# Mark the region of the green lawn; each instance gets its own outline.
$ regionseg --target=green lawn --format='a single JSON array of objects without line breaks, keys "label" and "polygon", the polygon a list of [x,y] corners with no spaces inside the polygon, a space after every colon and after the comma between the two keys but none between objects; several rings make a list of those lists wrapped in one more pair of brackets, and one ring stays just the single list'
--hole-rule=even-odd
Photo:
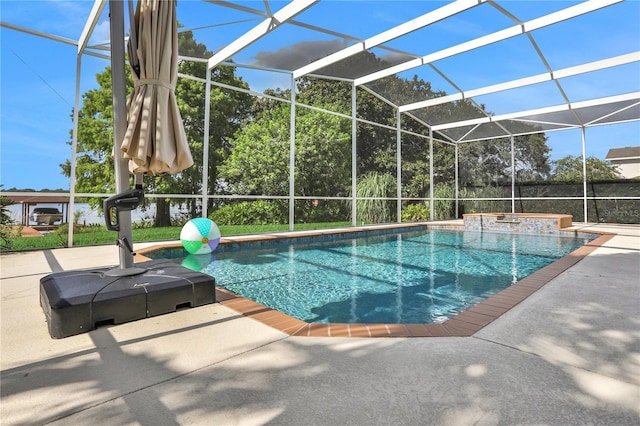
[{"label": "green lawn", "polygon": [[[10,247],[2,250],[2,252],[13,251],[19,251],[65,247],[67,246],[67,232],[65,227],[56,232],[52,232],[41,237],[21,237],[9,239]],[[104,226],[93,226],[85,228],[74,234],[74,246],[87,246],[92,245],[115,244],[117,233],[112,231],[107,231]],[[133,229],[133,242],[140,242],[178,240],[182,227],[161,227],[159,228],[141,228]],[[235,226],[218,226],[222,236],[228,236],[248,234],[255,234],[268,232],[287,231],[289,225],[239,225]],[[307,230],[350,226],[351,222],[336,222],[330,223],[296,224],[294,230]]]}]

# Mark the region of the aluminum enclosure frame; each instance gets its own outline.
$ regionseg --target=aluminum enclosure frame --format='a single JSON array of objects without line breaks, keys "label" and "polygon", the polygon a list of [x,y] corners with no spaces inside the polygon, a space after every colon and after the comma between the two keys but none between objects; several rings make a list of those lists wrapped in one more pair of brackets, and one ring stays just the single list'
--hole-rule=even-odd
[{"label": "aluminum enclosure frame", "polygon": [[[340,37],[351,42],[349,46],[294,69],[264,69],[290,74],[293,88],[298,77],[333,78],[321,73],[328,67],[353,56],[377,48],[397,53],[398,49],[386,44],[478,7],[492,8],[504,17],[513,22],[512,26],[424,55],[400,52],[413,59],[351,79],[355,98],[356,88],[361,87],[372,92],[368,84],[393,75],[421,67],[430,67],[458,90],[444,96],[399,104],[380,93],[376,95],[396,108],[397,116],[408,114],[424,122],[429,133],[423,136],[428,140],[431,153],[434,138],[452,143],[457,150],[458,144],[504,137],[509,138],[534,132],[517,132],[518,122],[534,126],[542,132],[581,128],[583,166],[586,162],[586,128],[640,120],[640,83],[630,93],[613,93],[604,97],[577,101],[568,96],[561,80],[567,78],[640,63],[640,49],[626,53],[557,69],[551,67],[543,49],[537,44],[535,31],[589,14],[595,14],[619,4],[623,0],[589,0],[527,20],[519,19],[497,0],[462,0],[452,1],[403,23],[364,39],[305,22],[305,12],[324,2],[317,0],[295,0],[288,2],[264,1],[265,11],[234,2],[206,0],[220,10],[241,11],[262,20],[242,35],[220,49],[210,58],[183,58],[181,59],[207,62],[207,77],[203,84],[211,86],[211,70],[221,63],[262,69],[254,64],[242,63],[237,56],[258,41],[288,25],[307,29],[326,35]],[[438,68],[438,61],[498,43],[519,36],[526,36],[547,71],[524,77],[471,89],[463,89]],[[531,86],[546,82],[553,82],[564,101],[529,110],[517,111],[447,122],[430,122],[427,115],[422,113],[437,105],[466,100],[478,105],[474,98]],[[65,43],[77,45],[77,74],[81,72],[82,56],[87,55],[108,58],[108,49],[104,46],[90,45],[89,41],[107,4],[107,0],[96,0],[77,41],[4,22],[0,23],[2,27]],[[71,198],[75,196],[75,164],[77,140],[77,113],[80,98],[79,82],[76,86],[76,100],[73,135]],[[208,196],[207,179],[203,176],[202,202],[205,207]],[[357,117],[352,111],[353,128],[352,141],[355,153]],[[208,150],[208,120],[205,126],[205,150]],[[490,127],[492,134],[486,137],[482,132]],[[397,128],[398,145],[402,135],[402,129]],[[275,11],[270,10],[275,4],[284,6]],[[290,101],[295,112],[296,101],[294,96]],[[294,199],[292,188],[289,197],[292,206]],[[291,161],[295,141],[291,140]],[[207,116],[211,102],[207,97]],[[397,162],[402,162],[399,148]],[[72,228],[68,244],[72,245]],[[398,200],[401,183],[398,178]],[[586,221],[586,189],[584,199]],[[291,123],[296,123],[293,111]],[[357,99],[353,99],[354,110]],[[586,169],[583,178],[586,183]],[[433,200],[433,191],[429,198]]]}]

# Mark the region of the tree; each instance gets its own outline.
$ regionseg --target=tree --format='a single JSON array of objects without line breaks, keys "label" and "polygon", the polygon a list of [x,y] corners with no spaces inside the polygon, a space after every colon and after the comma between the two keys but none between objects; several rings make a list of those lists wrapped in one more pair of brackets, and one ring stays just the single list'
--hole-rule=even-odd
[{"label": "tree", "polygon": [[[111,69],[107,68],[96,76],[98,88],[83,93],[83,103],[78,115],[77,175],[76,192],[115,192],[114,165],[111,155],[113,148],[113,131]],[[174,176],[144,177],[145,193],[172,193],[199,194],[202,189],[202,178],[205,93],[205,84],[191,79],[179,78],[176,87],[176,96],[195,165]],[[217,166],[228,154],[230,145],[228,141],[239,126],[241,118],[249,112],[250,96],[244,93],[213,87],[211,91],[211,104],[209,150],[209,177],[208,188],[212,191],[218,191]],[[179,48],[182,55],[197,57],[207,57],[211,55],[204,45],[196,42],[191,32],[180,32],[179,37]],[[248,88],[247,84],[235,76],[235,69],[230,66],[219,66],[212,71],[212,79],[235,87]],[[155,226],[166,226],[170,224],[169,200],[157,197]],[[179,73],[205,78],[206,64],[197,62],[184,61],[179,64]],[[70,176],[71,164],[68,159],[61,167],[64,176]],[[196,199],[187,200],[191,216],[196,215]],[[133,89],[133,83],[127,66],[127,96]],[[94,198],[88,200],[93,207],[101,207],[101,199]]]},{"label": "tree", "polygon": [[[75,188],[77,192],[103,192],[110,193],[115,192],[114,163],[111,157],[113,146],[113,124],[111,78],[111,68],[107,67],[105,71],[96,75],[96,80],[100,89],[90,90],[83,94],[83,106],[78,112],[78,133],[76,167],[76,175],[77,179]],[[71,163],[68,158],[61,166],[63,175],[69,177],[71,173]],[[99,199],[92,198],[87,201],[93,207],[102,205]],[[129,70],[126,75],[130,78]]]},{"label": "tree", "polygon": [[[266,195],[287,195],[289,191],[290,105],[264,99],[255,101],[260,104],[269,104],[254,107],[255,116],[237,135],[230,155],[219,169],[221,177],[225,180],[229,192],[237,194]],[[350,121],[333,115],[302,107],[296,109],[296,130],[294,191],[297,196],[347,196],[351,179],[351,146]],[[303,221],[308,210],[300,207],[296,216],[299,221]],[[311,205],[314,200],[308,200],[307,204]]]},{"label": "tree", "polygon": [[[397,142],[396,131],[361,121],[357,128],[357,172],[359,176],[372,172],[389,173],[395,176],[397,164],[396,158]],[[314,78],[303,78],[298,83],[297,101],[314,106],[325,105],[330,110],[351,116],[352,87],[350,83]],[[391,76],[370,85],[372,89],[388,95],[399,105],[413,100],[431,98],[444,95],[446,93],[433,91],[430,84],[414,76],[412,80]],[[359,89],[357,93],[357,117],[373,123],[395,128],[397,125],[396,108],[367,91]],[[329,72],[333,75],[357,75],[367,70],[383,68],[390,66],[370,52],[363,52],[331,66]],[[403,145],[402,154],[403,164],[408,165],[413,162],[426,159],[428,165],[428,145],[425,151],[426,139],[422,139],[419,143]],[[428,130],[423,124],[403,117],[402,129],[423,134]],[[410,165],[406,170],[403,166],[403,182],[411,180]]]},{"label": "tree", "polygon": [[[553,162],[553,171],[551,177],[554,181],[577,182],[583,182],[583,166],[582,157],[574,156],[569,155]],[[586,167],[587,181],[602,180],[611,180],[620,178],[620,173],[618,167],[595,157],[591,156],[586,158]]]},{"label": "tree", "polygon": [[[7,208],[9,206],[15,204],[14,202],[2,195],[0,195],[0,249],[7,249],[11,247],[10,236],[10,230],[9,225],[13,224],[13,221]],[[0,189],[1,189],[3,185],[0,185]]]},{"label": "tree", "polygon": [[230,155],[219,168],[220,176],[226,181],[226,190],[231,193],[240,194],[288,195],[289,167],[289,120],[290,114],[288,105],[278,103],[271,109],[266,109],[253,118],[238,134],[233,144],[233,148]]},{"label": "tree", "polygon": [[[401,178],[404,196],[425,197],[431,187],[430,176],[429,142],[427,138],[414,136],[410,133],[427,135],[428,129],[424,123],[436,124],[490,115],[484,108],[464,99],[401,115],[403,133],[401,150],[402,160]],[[460,185],[478,185],[497,184],[511,180],[511,147],[509,138],[500,138],[489,141],[460,144],[459,157]],[[396,174],[397,139],[396,130],[361,122],[357,129],[357,141],[358,177],[372,172]],[[351,84],[315,78],[304,78],[299,81],[297,101],[315,106],[324,102],[332,105],[332,111],[351,115]],[[430,83],[415,76],[409,79],[396,76],[389,76],[368,84],[367,87],[398,105],[445,96],[446,92],[433,89]],[[545,178],[549,172],[549,148],[546,144],[547,137],[542,133],[515,137],[516,165],[520,176],[529,179]],[[365,90],[359,89],[357,95],[357,116],[367,121],[396,128],[397,113],[394,107]],[[332,75],[353,78],[391,65],[369,52],[363,52],[318,71]],[[433,163],[434,185],[440,183],[453,183],[455,176],[455,150],[452,145],[434,142]],[[515,122],[509,126],[523,133],[533,133],[536,129],[529,125]]]},{"label": "tree", "polygon": [[[265,98],[255,100],[250,118],[236,139],[232,156],[221,170],[228,190],[243,194],[288,195],[289,110],[281,101]],[[401,115],[403,133],[401,151],[401,178],[403,195],[410,197],[426,197],[433,184],[452,184],[455,177],[455,149],[452,144],[434,140],[433,152],[434,182],[430,182],[429,139],[413,134],[427,134],[428,129],[424,123],[436,123],[452,121],[489,114],[468,100],[440,105],[408,115]],[[366,90],[358,89],[356,114],[361,120],[357,125],[357,180],[371,174],[388,174],[395,177],[397,172],[397,109]],[[308,144],[301,142],[302,137],[312,141],[326,138],[325,134],[350,134],[351,124],[350,119],[327,119],[331,114],[313,112],[308,114],[315,122],[304,123],[306,109],[300,105],[297,109],[296,160],[296,195],[336,195],[345,193],[350,185],[349,158],[346,144],[343,158],[335,164],[333,178],[329,177],[325,184],[312,190],[307,184],[314,179],[307,179],[308,168],[303,170],[301,160]],[[459,153],[461,181],[462,185],[481,185],[501,183],[511,179],[511,143],[507,137],[486,142],[476,142],[462,145]],[[296,99],[298,103],[351,116],[353,87],[350,83],[313,77],[303,77],[296,81]],[[366,86],[399,104],[447,95],[443,92],[433,90],[430,83],[415,76],[411,79],[389,76]],[[545,176],[549,172],[548,149],[544,133],[515,137],[517,168],[532,177]],[[389,66],[369,52],[364,52],[330,66],[329,73],[349,77],[356,77],[366,69]],[[332,151],[319,149],[313,152],[311,165],[318,166],[320,170],[326,170],[326,159],[338,157]],[[290,99],[290,89],[275,88],[265,92],[275,98]],[[342,189],[334,183],[343,178]],[[526,126],[520,130],[531,132],[532,128]]]},{"label": "tree", "polygon": [[[504,184],[511,181],[511,142],[508,137],[488,140],[465,143],[460,145],[459,154],[460,186],[486,186],[491,184],[496,185]],[[541,133],[515,137],[514,144],[516,170],[520,179],[533,180],[544,178],[548,175],[550,169],[549,160],[550,149],[546,143],[547,137]]]},{"label": "tree", "polygon": [[514,145],[515,149],[516,173],[519,179],[525,181],[543,180],[548,178],[551,170],[550,154],[551,150],[547,143],[548,137],[543,133],[537,133],[528,135],[515,137],[515,141]]}]

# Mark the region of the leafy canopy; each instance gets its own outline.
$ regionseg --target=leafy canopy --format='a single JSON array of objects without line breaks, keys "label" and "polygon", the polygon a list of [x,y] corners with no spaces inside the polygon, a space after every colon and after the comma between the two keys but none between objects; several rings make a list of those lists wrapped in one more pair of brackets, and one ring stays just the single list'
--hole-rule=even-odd
[{"label": "leafy canopy", "polygon": [[[581,157],[569,155],[553,162],[553,166],[552,179],[557,181],[576,182],[583,182],[583,162]],[[588,181],[599,180],[610,180],[620,178],[620,174],[618,166],[609,163],[592,156],[586,158],[586,173]]]},{"label": "leafy canopy", "polygon": [[[82,94],[82,105],[78,115],[78,139],[77,144],[76,191],[90,193],[115,193],[114,163],[112,159],[113,145],[113,127],[111,73],[110,67],[106,67],[104,71],[96,75],[98,87]],[[194,162],[192,167],[174,176],[144,177],[145,193],[175,193],[196,194],[202,191],[205,102],[205,86],[202,82],[179,77],[176,87],[176,97]],[[209,148],[209,188],[216,189],[218,185],[217,166],[228,156],[231,137],[239,127],[241,119],[248,114],[250,103],[250,96],[244,93],[222,89],[214,86],[211,91],[211,104]],[[195,42],[192,32],[179,32],[179,47],[181,54],[196,57],[207,57],[211,55],[205,45]],[[225,84],[241,88],[248,88],[247,84],[235,75],[235,69],[230,66],[219,66],[212,72],[212,78]],[[205,78],[206,64],[184,61],[179,64],[179,73]],[[157,198],[156,227],[169,225],[169,203],[164,198]],[[133,87],[130,70],[126,66],[127,96],[131,94]],[[62,173],[69,178],[72,164],[68,160],[61,165]],[[93,206],[101,207],[101,199],[93,198],[88,201]],[[194,216],[196,211],[195,200],[189,200],[190,211]]]}]

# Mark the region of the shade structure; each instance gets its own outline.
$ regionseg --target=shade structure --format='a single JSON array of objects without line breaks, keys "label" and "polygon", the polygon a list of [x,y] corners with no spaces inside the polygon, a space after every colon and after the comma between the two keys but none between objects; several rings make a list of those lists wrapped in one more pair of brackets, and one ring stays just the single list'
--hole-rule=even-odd
[{"label": "shade structure", "polygon": [[135,21],[129,40],[129,56],[134,84],[134,90],[128,102],[127,128],[121,148],[129,162],[129,168],[132,173],[156,175],[167,174],[175,174],[191,166],[193,162],[175,95],[178,64],[178,48],[176,6],[176,0],[139,0],[134,17]]}]

